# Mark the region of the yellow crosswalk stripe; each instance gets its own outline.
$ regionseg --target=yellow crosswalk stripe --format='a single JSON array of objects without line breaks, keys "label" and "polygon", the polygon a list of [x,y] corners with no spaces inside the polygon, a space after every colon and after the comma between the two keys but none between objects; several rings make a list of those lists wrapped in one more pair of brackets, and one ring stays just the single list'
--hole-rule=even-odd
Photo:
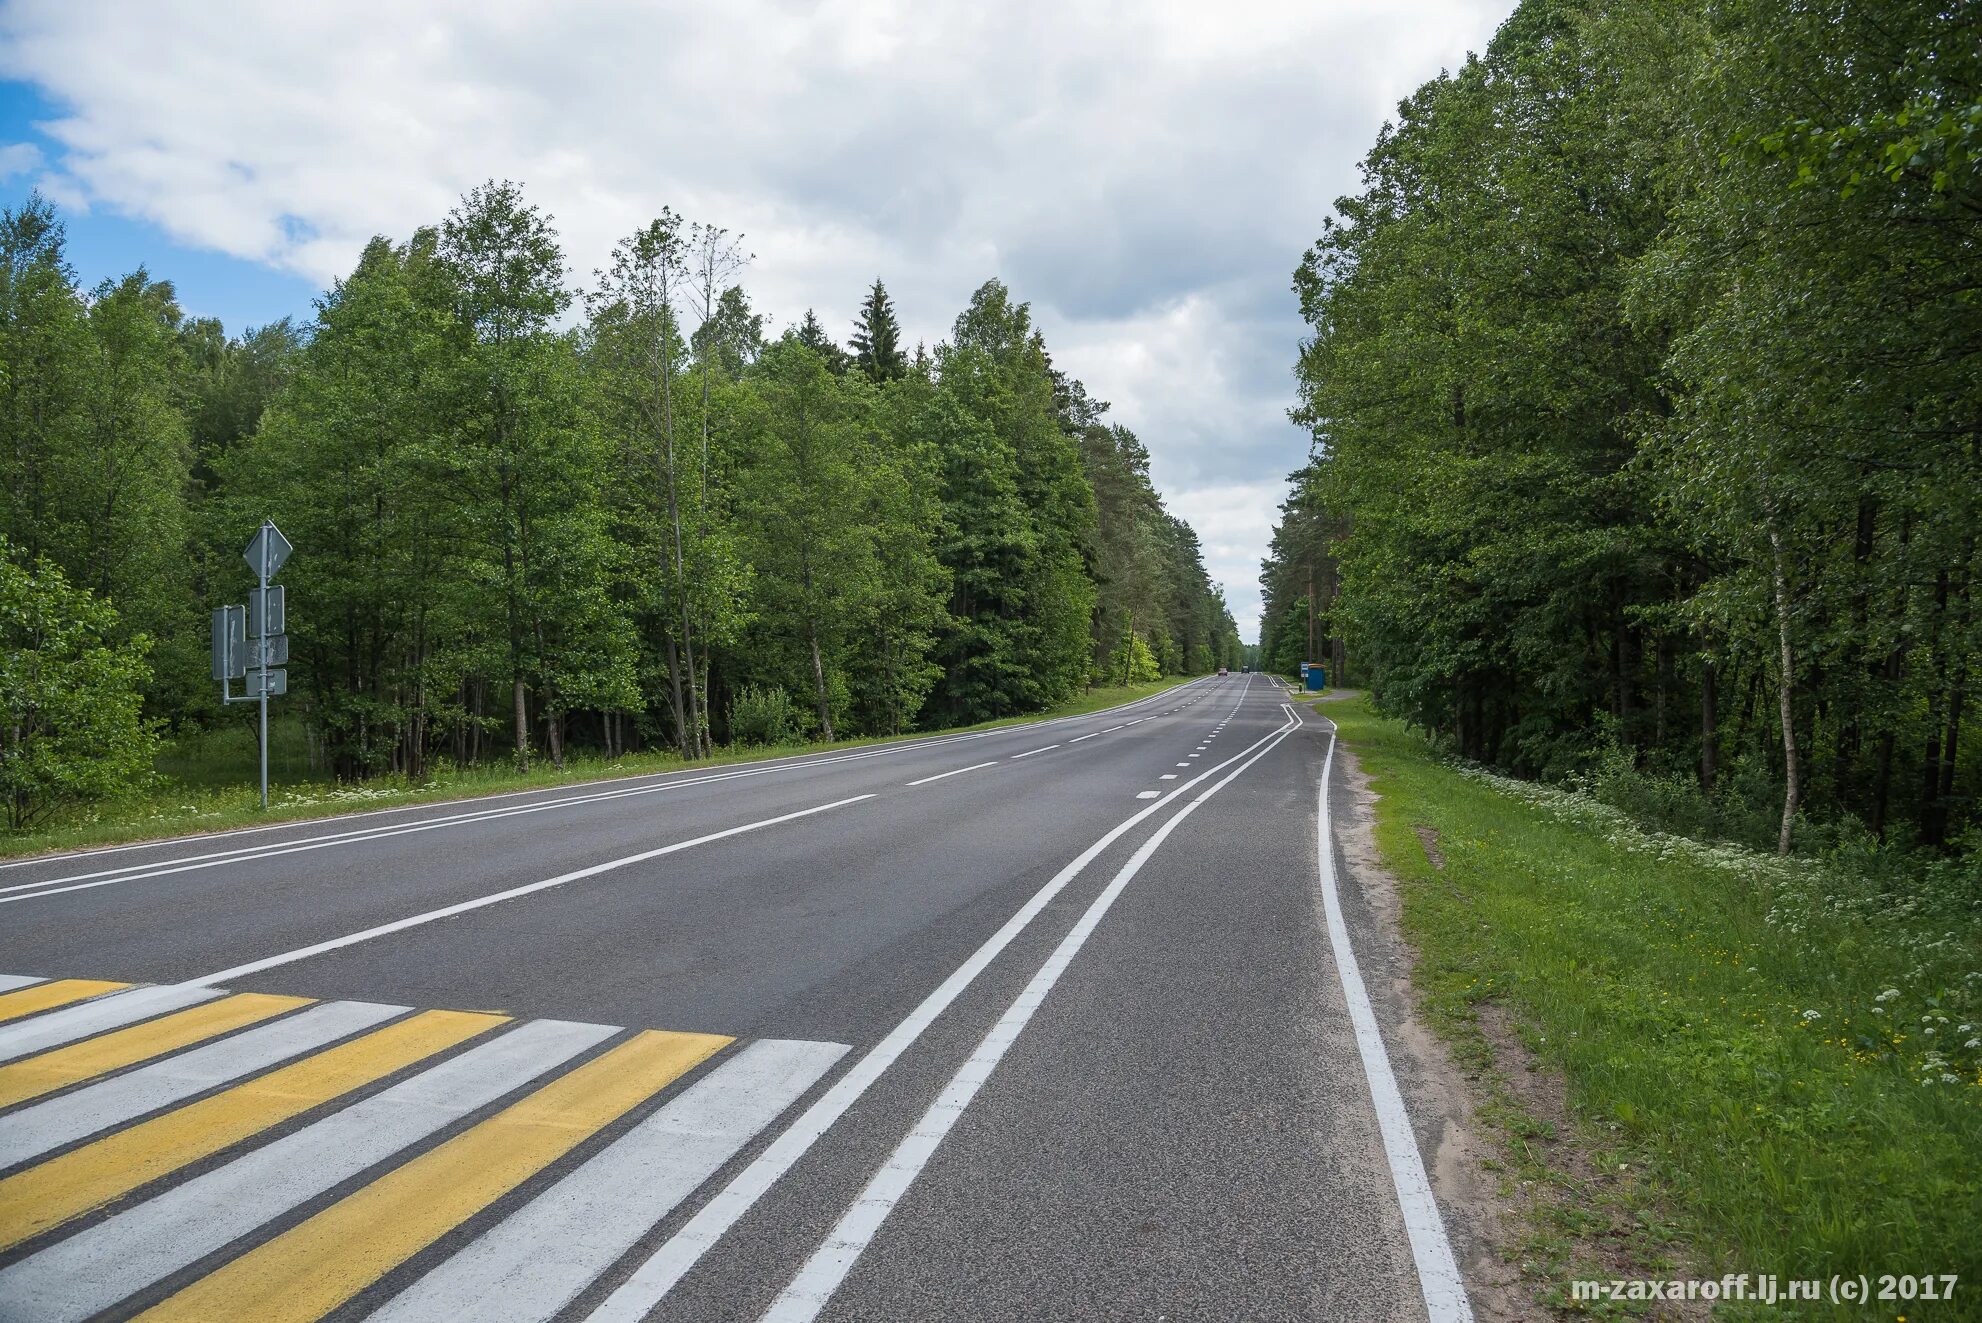
[{"label": "yellow crosswalk stripe", "polygon": [[0,1107],[10,1106],[75,1083],[140,1062],[312,1003],[308,998],[255,994],[238,994],[0,1067]]},{"label": "yellow crosswalk stripe", "polygon": [[0,1181],[0,1250],[10,1246],[303,1112],[506,1022],[506,1017],[434,1010],[403,1020],[212,1096],[132,1126]]},{"label": "yellow crosswalk stripe", "polygon": [[723,1036],[647,1031],[549,1084],[478,1125],[396,1169],[184,1289],[139,1317],[147,1323],[203,1323],[222,1318],[252,1318],[261,1323],[299,1323],[320,1318],[542,1169],[733,1040]]},{"label": "yellow crosswalk stripe", "polygon": [[93,980],[68,979],[46,982],[0,995],[0,1023],[5,1021],[127,988],[130,984]]}]

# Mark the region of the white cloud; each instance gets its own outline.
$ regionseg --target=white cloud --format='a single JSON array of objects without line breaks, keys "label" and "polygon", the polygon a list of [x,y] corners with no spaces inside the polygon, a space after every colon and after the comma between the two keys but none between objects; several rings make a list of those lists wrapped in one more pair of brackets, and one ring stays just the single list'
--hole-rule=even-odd
[{"label": "white cloud", "polygon": [[1256,641],[1262,600],[1258,582],[1260,563],[1270,543],[1273,523],[1287,487],[1282,479],[1185,487],[1165,500],[1172,513],[1188,521],[1197,532],[1209,576],[1224,588],[1228,604],[1244,638]]},{"label": "white cloud", "polygon": [[365,239],[437,221],[465,190],[489,176],[517,179],[559,222],[576,280],[604,264],[611,243],[665,206],[748,234],[753,296],[783,322],[814,306],[841,333],[868,281],[886,278],[911,339],[938,339],[975,285],[997,274],[1034,305],[1060,366],[1087,381],[1153,449],[1158,477],[1181,509],[1187,492],[1264,489],[1303,460],[1303,440],[1284,420],[1299,324],[1288,285],[1291,270],[1398,98],[1484,41],[1513,0],[1399,0],[1354,6],[1291,0],[1232,8],[1182,0],[932,7],[903,0],[734,0],[726,5],[654,5],[641,0],[466,0],[424,5],[372,0],[315,6],[113,0],[20,0],[0,14],[0,74],[37,83],[65,113],[42,128],[62,148],[46,186],[74,203],[100,204],[157,224],[174,238],[329,281],[347,271]]},{"label": "white cloud", "polygon": [[34,172],[43,164],[43,158],[40,149],[32,143],[16,143],[0,146],[0,181],[10,180],[16,176]]}]

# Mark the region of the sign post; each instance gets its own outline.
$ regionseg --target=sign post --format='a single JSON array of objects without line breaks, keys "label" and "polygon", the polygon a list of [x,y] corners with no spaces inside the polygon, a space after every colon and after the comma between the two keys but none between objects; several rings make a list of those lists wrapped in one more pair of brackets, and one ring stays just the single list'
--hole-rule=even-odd
[{"label": "sign post", "polygon": [[[247,605],[217,607],[213,614],[213,675],[223,683],[223,703],[248,701],[259,703],[260,803],[265,810],[268,804],[268,698],[286,692],[286,669],[281,669],[288,657],[285,589],[269,583],[290,557],[293,547],[272,521],[265,520],[243,552],[243,558],[257,577],[257,585]],[[244,694],[237,696],[229,692],[229,679],[244,678]]]}]

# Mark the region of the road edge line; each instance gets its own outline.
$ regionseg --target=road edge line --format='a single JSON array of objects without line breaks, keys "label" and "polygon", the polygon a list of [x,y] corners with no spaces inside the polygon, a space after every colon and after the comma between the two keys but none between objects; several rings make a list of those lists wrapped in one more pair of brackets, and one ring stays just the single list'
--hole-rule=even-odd
[{"label": "road edge line", "polygon": [[976,1048],[864,1186],[791,1281],[761,1316],[759,1323],[810,1323],[824,1309],[902,1197],[906,1195],[938,1148],[1124,891],[1173,832],[1193,812],[1294,734],[1301,723],[1289,720],[1260,749],[1165,821],[1125,862],[978,1043]]},{"label": "road edge line", "polygon": [[1376,1021],[1374,1009],[1356,959],[1341,910],[1334,867],[1328,790],[1339,729],[1329,720],[1330,741],[1318,787],[1317,860],[1325,918],[1340,983],[1343,990],[1421,1288],[1429,1323],[1472,1323],[1473,1316],[1463,1282],[1424,1164],[1398,1083]]}]

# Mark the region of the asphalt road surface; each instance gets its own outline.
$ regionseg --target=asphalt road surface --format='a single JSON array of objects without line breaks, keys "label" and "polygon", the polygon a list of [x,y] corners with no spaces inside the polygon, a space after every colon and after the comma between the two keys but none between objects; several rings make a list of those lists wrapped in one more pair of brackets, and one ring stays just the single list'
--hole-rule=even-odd
[{"label": "asphalt road surface", "polygon": [[1467,1307],[1383,1041],[1399,1009],[1367,994],[1354,966],[1374,923],[1326,828],[1345,803],[1327,724],[1264,676],[1229,676],[1093,716],[790,759],[382,812],[0,865],[0,1320],[451,1320],[1466,1319]]}]

